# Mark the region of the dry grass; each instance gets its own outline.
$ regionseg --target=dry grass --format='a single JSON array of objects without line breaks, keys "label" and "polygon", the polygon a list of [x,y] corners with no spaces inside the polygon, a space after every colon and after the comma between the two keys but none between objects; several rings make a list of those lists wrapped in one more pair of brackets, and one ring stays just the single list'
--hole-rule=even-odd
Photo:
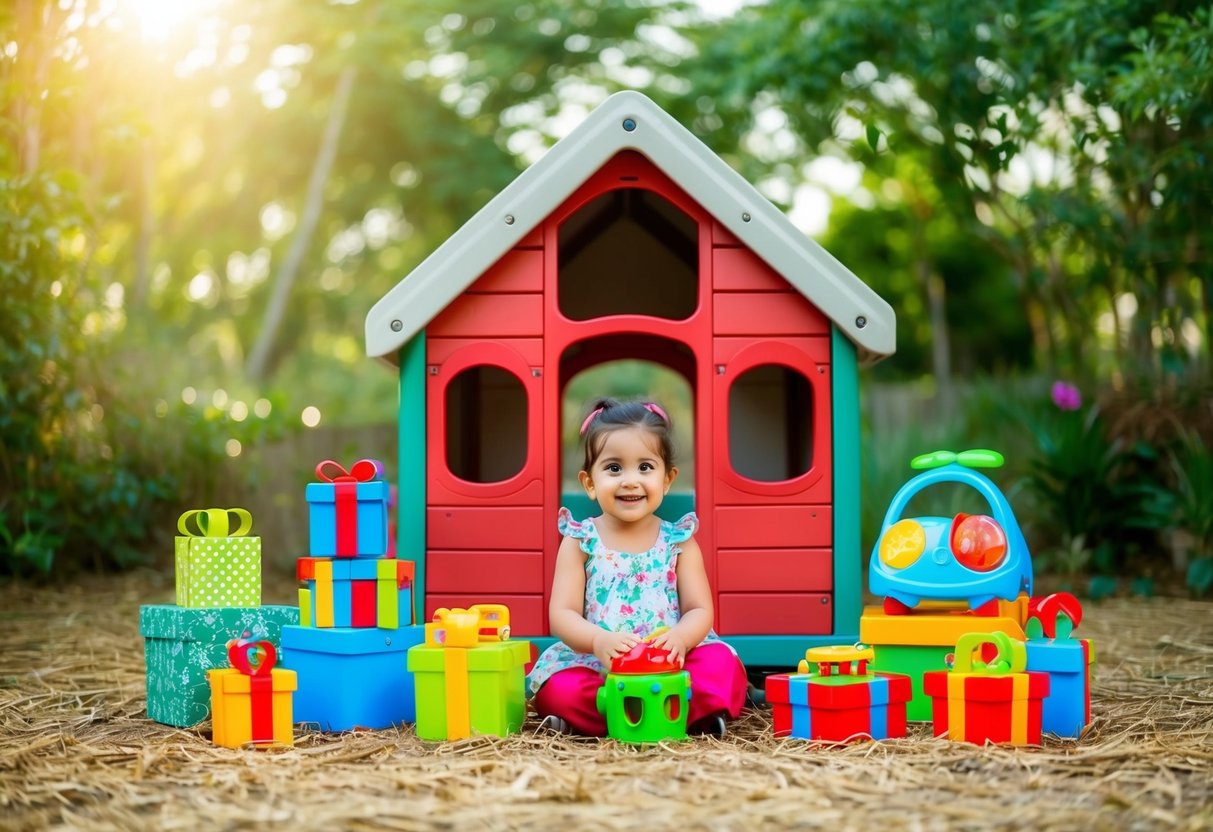
[{"label": "dry grass", "polygon": [[1172,599],[1118,600],[1090,606],[1081,632],[1097,640],[1094,723],[1080,742],[1053,741],[1038,749],[982,748],[936,740],[920,725],[910,739],[837,748],[772,738],[768,711],[747,713],[725,740],[699,739],[684,744],[636,749],[605,741],[537,735],[531,722],[520,736],[431,745],[419,742],[409,730],[299,736],[296,748],[262,752],[216,749],[207,740],[207,726],[181,731],[146,720],[137,607],[171,595],[160,579],[145,573],[52,591],[0,585],[0,828],[174,829],[183,828],[488,828],[718,829],[829,826],[834,829],[1039,828],[1052,829],[1213,828],[1213,605]]}]

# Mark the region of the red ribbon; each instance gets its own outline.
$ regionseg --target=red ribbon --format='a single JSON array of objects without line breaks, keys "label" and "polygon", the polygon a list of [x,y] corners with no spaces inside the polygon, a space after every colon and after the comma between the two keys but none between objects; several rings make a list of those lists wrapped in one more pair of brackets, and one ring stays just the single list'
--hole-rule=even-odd
[{"label": "red ribbon", "polygon": [[228,642],[228,657],[233,667],[250,678],[251,741],[255,743],[271,743],[275,741],[273,719],[273,687],[272,670],[276,662],[276,650],[271,642],[241,639]]},{"label": "red ribbon", "polygon": [[[356,556],[358,535],[357,512],[357,483],[374,481],[382,477],[383,465],[376,460],[363,459],[354,463],[348,471],[344,467],[332,460],[324,460],[318,464],[315,471],[318,478],[334,485],[336,541],[335,554],[340,557]],[[337,474],[330,474],[327,470],[330,466],[336,469]]]}]

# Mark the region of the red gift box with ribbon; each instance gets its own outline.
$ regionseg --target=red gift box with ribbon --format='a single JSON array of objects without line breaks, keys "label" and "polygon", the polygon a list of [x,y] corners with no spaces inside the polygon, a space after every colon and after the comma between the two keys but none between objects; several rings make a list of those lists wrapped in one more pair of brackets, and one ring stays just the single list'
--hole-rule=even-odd
[{"label": "red gift box with ribbon", "polygon": [[382,480],[383,466],[377,460],[361,459],[347,469],[332,460],[324,460],[316,466],[316,475],[321,482],[307,484],[306,498],[309,505],[310,555],[324,557],[366,557],[383,558],[388,552],[388,504],[391,486]]},{"label": "red gift box with ribbon", "polygon": [[212,707],[212,741],[217,745],[230,748],[239,748],[250,743],[257,745],[293,745],[292,695],[297,688],[296,671],[276,668],[277,651],[270,641],[255,641],[246,637],[228,642],[228,654],[232,667],[208,670]]}]

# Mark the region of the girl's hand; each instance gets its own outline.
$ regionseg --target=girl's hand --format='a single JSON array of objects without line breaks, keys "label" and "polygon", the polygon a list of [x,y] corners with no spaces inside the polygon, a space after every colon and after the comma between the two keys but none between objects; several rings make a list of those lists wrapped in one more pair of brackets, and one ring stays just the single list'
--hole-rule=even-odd
[{"label": "girl's hand", "polygon": [[602,631],[595,635],[592,643],[593,653],[609,671],[612,659],[625,654],[642,641],[633,633]]},{"label": "girl's hand", "polygon": [[667,650],[672,661],[676,661],[680,666],[684,663],[686,654],[691,647],[683,636],[674,629],[668,629],[652,639],[651,643],[653,647]]}]

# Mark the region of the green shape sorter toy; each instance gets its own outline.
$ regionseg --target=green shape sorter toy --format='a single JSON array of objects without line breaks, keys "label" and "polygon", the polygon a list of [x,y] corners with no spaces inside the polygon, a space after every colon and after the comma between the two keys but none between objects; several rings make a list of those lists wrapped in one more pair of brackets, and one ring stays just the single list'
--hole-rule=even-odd
[{"label": "green shape sorter toy", "polygon": [[148,718],[158,722],[179,727],[190,727],[206,719],[210,712],[211,691],[207,679],[207,670],[229,666],[227,641],[247,635],[256,640],[267,640],[279,646],[282,625],[299,623],[299,611],[296,607],[278,606],[263,606],[252,608],[186,608],[173,605],[145,605],[140,608],[140,631],[145,640]]},{"label": "green shape sorter toy", "polygon": [[[421,739],[435,741],[460,738],[461,731],[448,731],[448,705],[468,708],[466,718],[457,719],[454,724],[467,724],[471,735],[505,736],[518,732],[525,718],[525,665],[530,659],[530,641],[509,640],[498,642],[483,642],[472,648],[443,647],[421,644],[408,650],[408,669],[414,676],[416,696],[416,734]],[[447,655],[450,650],[465,654],[466,679],[447,679]]]}]

